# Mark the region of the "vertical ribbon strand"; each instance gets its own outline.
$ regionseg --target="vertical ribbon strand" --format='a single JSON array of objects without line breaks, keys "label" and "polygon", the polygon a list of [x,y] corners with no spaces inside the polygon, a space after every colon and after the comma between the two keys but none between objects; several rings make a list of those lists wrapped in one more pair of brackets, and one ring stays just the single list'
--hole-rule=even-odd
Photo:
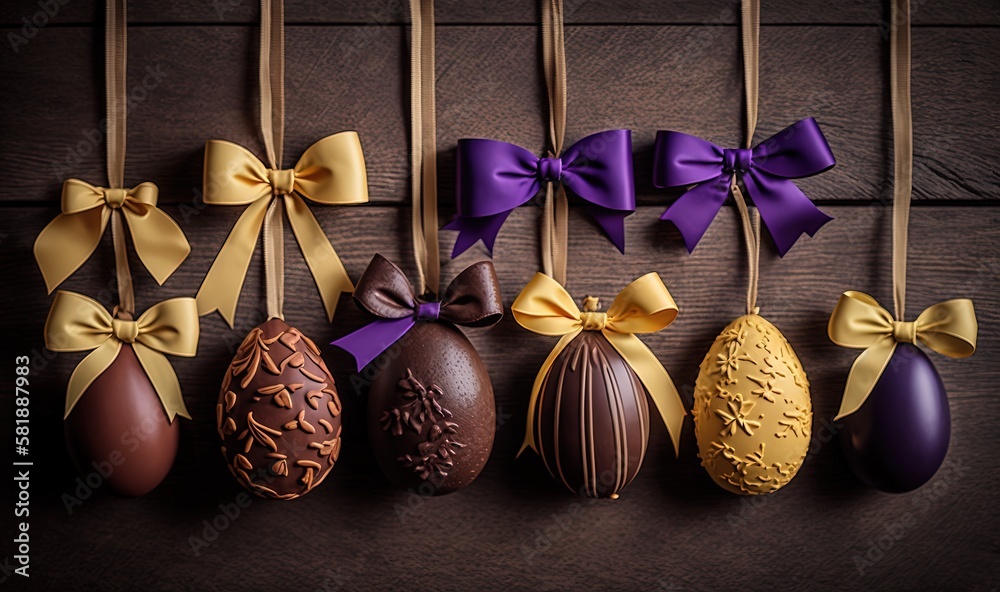
[{"label": "vertical ribbon strand", "polygon": [[419,289],[421,293],[436,293],[439,288],[440,276],[440,263],[438,231],[436,141],[434,35],[434,13],[432,0],[410,0],[411,26],[411,102],[412,234],[414,254],[418,270]]},{"label": "vertical ribbon strand", "polygon": [[[106,7],[105,34],[106,120],[107,129],[106,144],[107,173],[110,188],[119,189],[124,188],[124,167],[126,144],[127,100],[127,13],[125,0],[107,0]],[[113,213],[111,222],[119,300],[118,314],[130,318],[135,309],[133,285],[128,263],[123,214],[118,208]]]},{"label": "vertical ribbon strand", "polygon": [[[261,0],[261,20],[259,68],[260,103],[260,121],[267,159],[272,170],[280,170],[282,165],[284,126],[284,21],[283,0]],[[284,275],[282,196],[275,196],[266,213],[263,233],[267,317],[283,319]]]},{"label": "vertical ribbon strand", "polygon": [[[565,132],[567,97],[567,83],[564,26],[564,12],[562,0],[542,0],[542,36],[543,66],[547,89],[551,152],[548,156],[557,157],[562,153]],[[568,200],[562,184],[556,185],[549,181],[546,186],[546,199],[543,214],[541,240],[543,271],[561,284],[565,284],[568,249]]]},{"label": "vertical ribbon strand", "polygon": [[911,61],[910,9],[909,0],[893,0],[891,15],[891,47],[890,51],[891,71],[891,95],[894,143],[893,247],[893,277],[894,309],[896,321],[904,321],[905,315],[906,275],[909,209],[911,200],[913,164],[913,151],[910,79]]},{"label": "vertical ribbon strand", "polygon": [[[751,148],[757,122],[759,87],[759,50],[760,4],[759,0],[743,0],[741,7],[741,26],[745,84],[747,129],[745,140],[745,148]],[[752,214],[735,175],[731,178],[731,191],[741,219],[748,261],[747,314],[758,313],[757,298],[759,271],[760,245],[760,225],[759,212],[754,208]]]}]

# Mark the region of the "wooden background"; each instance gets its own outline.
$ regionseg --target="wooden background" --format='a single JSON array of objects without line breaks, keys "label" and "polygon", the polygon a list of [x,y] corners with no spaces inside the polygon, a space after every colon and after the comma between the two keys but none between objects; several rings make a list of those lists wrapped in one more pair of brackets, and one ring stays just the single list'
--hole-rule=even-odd
[{"label": "wooden background", "polygon": [[[50,301],[31,255],[31,242],[57,211],[61,181],[72,176],[104,184],[102,6],[93,0],[51,0],[59,11],[34,31],[21,18],[43,22],[43,1],[10,0],[0,7],[0,223],[4,380],[12,385],[14,356],[34,356],[32,380],[31,585],[0,571],[18,589],[154,590],[575,589],[685,590],[748,589],[997,589],[1000,584],[1000,477],[993,449],[1000,447],[1000,365],[997,158],[1000,148],[1000,4],[992,0],[914,2],[915,195],[911,221],[909,317],[938,300],[973,297],[981,326],[977,355],[959,362],[932,354],[950,393],[954,439],[944,469],[917,493],[893,496],[867,490],[849,472],[830,431],[848,369],[857,352],[836,347],[826,338],[825,324],[840,292],[856,288],[890,302],[890,134],[884,1],[768,1],[763,4],[760,140],[806,115],[818,118],[839,161],[835,169],[799,185],[836,220],[780,260],[769,246],[762,261],[762,311],[792,341],[812,382],[815,439],[807,462],[792,484],[773,496],[741,499],[716,487],[699,466],[690,420],[685,426],[680,458],[674,459],[665,429],[654,424],[644,468],[618,501],[592,502],[564,492],[531,454],[515,461],[534,372],[555,341],[522,331],[509,317],[492,330],[472,334],[495,383],[499,422],[493,458],[474,486],[442,499],[426,499],[390,488],[373,463],[362,424],[365,401],[352,386],[349,357],[327,347],[347,416],[343,457],[323,486],[297,502],[253,501],[231,521],[219,509],[242,499],[219,454],[213,420],[218,384],[235,345],[263,314],[260,256],[254,258],[233,331],[216,315],[204,317],[198,357],[173,360],[195,421],[183,421],[181,449],[173,471],[158,489],[139,500],[122,499],[100,490],[67,513],[61,497],[77,487],[62,438],[61,414],[65,382],[81,355],[45,353],[41,332]],[[578,209],[573,210],[569,291],[611,298],[635,276],[659,271],[682,309],[677,323],[646,339],[689,400],[699,361],[721,327],[743,312],[744,261],[735,210],[726,206],[693,255],[687,255],[676,231],[657,218],[676,193],[653,190],[649,178],[654,131],[675,128],[732,146],[742,137],[742,93],[736,3],[731,0],[568,0],[569,142],[604,128],[633,129],[640,208],[627,221],[628,256],[620,256]],[[133,260],[139,309],[168,297],[194,294],[239,210],[202,207],[199,192],[204,141],[221,137],[257,149],[257,4],[252,0],[136,2],[130,7],[129,84],[135,98],[129,121],[126,183],[152,180],[193,246],[192,256],[162,288]],[[365,147],[371,194],[369,206],[313,209],[355,279],[376,251],[416,272],[409,250],[406,3],[399,1],[287,1],[288,156],[336,130],[357,129]],[[541,152],[545,127],[535,2],[438,2],[437,75],[442,221],[451,216],[454,141],[467,136],[495,137]],[[365,320],[345,297],[332,326],[325,322],[319,299],[289,234],[288,320],[323,344],[360,326]],[[508,306],[537,267],[537,203],[517,210],[500,234],[494,260]],[[113,260],[108,236],[96,255],[64,285],[112,304]],[[486,253],[479,245],[443,270],[447,279]],[[191,548],[213,520],[226,527],[206,547]],[[14,424],[11,385],[0,410],[4,433]],[[13,554],[14,520],[7,518],[0,559]]]}]

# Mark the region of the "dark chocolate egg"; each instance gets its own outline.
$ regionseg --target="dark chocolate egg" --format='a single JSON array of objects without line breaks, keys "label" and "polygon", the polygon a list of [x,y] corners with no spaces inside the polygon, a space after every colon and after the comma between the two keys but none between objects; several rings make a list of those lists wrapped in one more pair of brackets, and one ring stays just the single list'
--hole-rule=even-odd
[{"label": "dark chocolate egg", "polygon": [[79,471],[86,475],[99,475],[102,481],[119,494],[139,497],[155,488],[167,475],[176,457],[179,437],[179,421],[170,422],[154,388],[130,345],[123,344],[116,359],[85,391],[65,421],[65,434],[70,453]]},{"label": "dark chocolate egg", "polygon": [[617,498],[620,491],[632,481],[641,466],[648,440],[649,416],[645,389],[633,370],[601,332],[584,330],[559,353],[546,374],[537,398],[532,430],[537,449],[550,473],[572,491],[595,498]]},{"label": "dark chocolate egg", "polygon": [[397,342],[371,363],[375,371],[368,394],[368,433],[374,456],[387,477],[400,488],[415,490],[422,495],[442,495],[461,489],[475,480],[487,462],[492,449],[496,422],[493,391],[489,376],[475,349],[462,332],[451,324],[440,322],[418,322]]},{"label": "dark chocolate egg", "polygon": [[852,470],[870,486],[886,492],[899,493],[914,490],[932,478],[944,461],[950,438],[950,414],[947,396],[943,383],[930,359],[917,347],[908,343],[899,343],[881,376],[863,405],[852,414],[839,420],[843,426],[839,434],[842,449]]},{"label": "dark chocolate egg", "polygon": [[224,379],[217,408],[217,427],[223,442],[222,450],[229,468],[240,484],[259,496],[277,499],[294,499],[310,491],[326,477],[339,456],[341,444],[341,405],[333,379],[314,342],[280,319],[271,319],[252,330],[239,347]]}]

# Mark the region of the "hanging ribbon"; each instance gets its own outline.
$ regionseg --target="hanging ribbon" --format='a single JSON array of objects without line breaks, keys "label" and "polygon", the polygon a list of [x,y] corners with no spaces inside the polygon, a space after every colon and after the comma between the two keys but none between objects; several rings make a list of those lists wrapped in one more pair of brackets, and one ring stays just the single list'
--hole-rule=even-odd
[{"label": "hanging ribbon", "polygon": [[157,186],[146,181],[130,189],[123,188],[127,105],[126,86],[126,8],[124,0],[108,0],[106,15],[106,76],[107,128],[106,144],[109,187],[97,187],[78,179],[64,181],[61,203],[62,213],[44,228],[35,241],[34,254],[49,294],[85,263],[96,249],[110,221],[115,252],[120,306],[124,312],[132,312],[133,302],[131,275],[127,266],[124,226],[128,226],[137,254],[159,285],[166,281],[190,253],[190,247],[179,226],[166,214],[157,208]]},{"label": "hanging ribbon", "polygon": [[417,297],[412,286],[400,268],[380,255],[376,255],[359,281],[352,298],[359,307],[377,317],[375,321],[331,344],[347,351],[355,358],[359,372],[371,361],[397,341],[418,321],[444,321],[457,325],[472,327],[489,327],[500,321],[504,312],[499,286],[490,262],[484,261],[473,264],[457,276],[446,289],[440,301],[426,301]]},{"label": "hanging ribbon", "polygon": [[908,223],[912,188],[912,118],[910,100],[910,0],[892,0],[891,40],[891,83],[894,148],[893,255],[893,285],[895,317],[878,304],[877,300],[864,293],[848,291],[841,296],[831,316],[828,327],[828,335],[833,342],[844,347],[866,349],[857,358],[850,371],[837,419],[850,415],[863,405],[888,365],[898,343],[922,343],[938,353],[954,358],[969,357],[975,352],[978,326],[973,304],[970,299],[955,299],[933,305],[924,310],[913,323],[905,321],[906,263]]},{"label": "hanging ribbon", "polygon": [[242,146],[214,139],[206,144],[204,176],[204,200],[206,204],[227,205],[249,205],[234,226],[197,294],[199,313],[203,315],[218,310],[229,325],[233,326],[236,308],[251,258],[263,228],[268,318],[283,318],[283,210],[287,217],[319,291],[329,322],[333,316],[340,294],[353,291],[353,285],[339,257],[306,202],[328,205],[358,204],[368,202],[366,167],[357,132],[341,132],[320,140],[308,148],[292,169],[281,169],[284,129],[284,33],[283,2],[279,0],[261,0],[260,82],[261,126],[269,167]]},{"label": "hanging ribbon", "polygon": [[530,447],[537,452],[531,428],[535,412],[538,395],[550,368],[559,354],[582,330],[598,330],[622,356],[638,377],[654,402],[671,437],[676,454],[679,450],[679,440],[686,411],[682,400],[667,371],[643,342],[635,334],[658,332],[668,326],[677,316],[678,308],[657,273],[650,273],[638,278],[619,293],[606,313],[593,311],[581,312],[568,292],[552,278],[537,272],[512,305],[512,313],[521,326],[536,333],[561,337],[543,364],[536,377],[529,402],[526,435],[519,453]]},{"label": "hanging ribbon", "polygon": [[44,335],[47,348],[56,352],[74,352],[94,350],[81,361],[71,376],[67,390],[64,418],[68,416],[86,390],[116,359],[123,343],[130,344],[157,394],[170,421],[177,415],[191,419],[183,400],[178,380],[165,354],[189,357],[195,356],[199,335],[199,325],[196,301],[192,298],[177,298],[161,302],[150,308],[136,320],[113,317],[95,300],[74,292],[57,291],[45,325]]},{"label": "hanging ribbon", "polygon": [[[770,232],[780,255],[784,256],[803,233],[812,236],[832,218],[818,209],[790,180],[819,174],[834,167],[835,159],[817,123],[811,117],[800,121],[751,148],[757,122],[759,83],[759,0],[744,0],[741,10],[747,127],[745,147],[741,148],[723,148],[691,135],[670,131],[659,131],[655,140],[653,185],[662,188],[695,185],[674,202],[660,218],[674,223],[681,233],[689,252],[693,250],[712,222],[728,195],[732,194],[739,208],[746,201],[739,184],[741,180],[755,207],[754,218],[759,215]],[[743,230],[753,230],[753,225],[745,218]]]}]

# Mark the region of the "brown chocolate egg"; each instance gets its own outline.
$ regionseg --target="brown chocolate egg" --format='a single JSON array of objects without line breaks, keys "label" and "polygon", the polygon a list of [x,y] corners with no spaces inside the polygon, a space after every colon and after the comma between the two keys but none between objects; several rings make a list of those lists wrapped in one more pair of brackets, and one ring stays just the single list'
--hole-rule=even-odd
[{"label": "brown chocolate egg", "polygon": [[496,422],[493,391],[489,376],[475,349],[462,332],[451,324],[439,322],[418,322],[403,337],[372,363],[377,370],[369,388],[368,417],[368,433],[374,456],[387,477],[402,489],[413,489],[422,495],[442,495],[461,489],[475,480],[485,465],[492,450]]},{"label": "brown chocolate egg", "polygon": [[243,341],[225,375],[217,408],[218,431],[223,443],[222,450],[229,468],[240,484],[259,496],[277,499],[294,499],[309,492],[326,477],[339,456],[341,444],[341,405],[333,379],[314,342],[280,319],[271,319],[252,330]]},{"label": "brown chocolate egg", "polygon": [[123,344],[115,360],[85,391],[65,421],[65,435],[71,455],[80,472],[88,476],[86,483],[103,482],[120,494],[128,496],[141,496],[155,488],[167,475],[176,457],[179,437],[179,421],[170,422],[153,386],[130,345]]},{"label": "brown chocolate egg", "polygon": [[649,415],[645,389],[634,371],[605,337],[599,331],[582,331],[556,357],[546,375],[539,391],[531,430],[539,453],[550,473],[570,490],[590,497],[616,499],[620,491],[631,482],[638,472],[646,450],[649,430]]}]

